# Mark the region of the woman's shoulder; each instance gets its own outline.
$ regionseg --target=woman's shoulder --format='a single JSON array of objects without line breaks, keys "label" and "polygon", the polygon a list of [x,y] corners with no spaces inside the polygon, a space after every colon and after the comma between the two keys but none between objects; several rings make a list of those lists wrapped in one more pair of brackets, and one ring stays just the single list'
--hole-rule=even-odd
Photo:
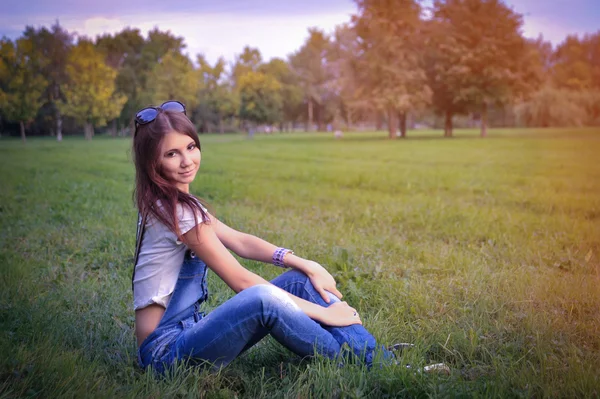
[{"label": "woman's shoulder", "polygon": [[181,221],[182,218],[192,217],[195,215],[198,217],[203,218],[203,214],[204,215],[208,214],[208,211],[204,205],[199,201],[195,199],[195,203],[193,205],[191,204],[178,202],[176,209],[177,215]]}]

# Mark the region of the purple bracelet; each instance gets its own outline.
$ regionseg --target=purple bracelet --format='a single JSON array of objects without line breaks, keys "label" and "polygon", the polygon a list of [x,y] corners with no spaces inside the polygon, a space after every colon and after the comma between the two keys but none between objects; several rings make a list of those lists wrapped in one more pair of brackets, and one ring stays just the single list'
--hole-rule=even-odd
[{"label": "purple bracelet", "polygon": [[273,262],[274,265],[282,268],[286,268],[288,266],[285,266],[283,261],[285,256],[288,253],[292,253],[293,255],[293,251],[289,250],[290,249],[282,248],[281,247],[276,249],[274,253],[272,258]]}]

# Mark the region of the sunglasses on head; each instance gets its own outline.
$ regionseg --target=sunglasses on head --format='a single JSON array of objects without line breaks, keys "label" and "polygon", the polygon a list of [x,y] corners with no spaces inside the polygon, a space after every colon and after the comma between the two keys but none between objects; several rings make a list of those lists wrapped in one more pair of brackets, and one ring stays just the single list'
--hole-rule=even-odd
[{"label": "sunglasses on head", "polygon": [[155,120],[161,108],[164,111],[186,113],[185,105],[178,101],[168,101],[157,107],[148,107],[144,108],[136,113],[135,119],[136,129],[138,125],[144,125],[149,123]]}]

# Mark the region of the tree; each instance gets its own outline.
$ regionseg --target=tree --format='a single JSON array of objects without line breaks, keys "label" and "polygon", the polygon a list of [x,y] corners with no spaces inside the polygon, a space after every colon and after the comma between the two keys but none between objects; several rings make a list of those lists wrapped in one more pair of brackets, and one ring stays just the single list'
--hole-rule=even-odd
[{"label": "tree", "polygon": [[[304,45],[295,53],[290,58],[290,65],[297,77],[301,87],[304,93],[304,97],[307,105],[307,119],[306,130],[312,129],[315,104],[321,107],[323,98],[325,97],[326,83],[330,78],[327,67],[327,53],[330,43],[324,32],[316,28],[310,28],[308,38]],[[318,129],[322,131],[323,119],[319,111],[318,125]]]},{"label": "tree", "polygon": [[150,99],[143,96],[145,89],[145,83],[147,76],[156,62],[154,61],[143,64],[141,54],[147,43],[137,28],[127,28],[114,35],[106,34],[98,37],[96,41],[97,48],[104,54],[106,64],[117,71],[117,76],[115,80],[115,88],[116,92],[126,96],[127,100],[120,114],[112,123],[111,134],[116,135],[118,129],[131,123],[133,116],[137,110],[147,105]]},{"label": "tree", "polygon": [[575,35],[569,35],[557,48],[553,56],[554,67],[553,67],[554,83],[557,87],[576,90],[600,89],[600,32],[593,35],[586,35],[581,39]]},{"label": "tree", "polygon": [[25,126],[34,119],[44,102],[43,95],[47,82],[42,75],[40,61],[34,50],[34,43],[31,38],[23,37],[14,43],[6,39],[0,40],[0,107],[6,119],[19,123],[22,141],[26,143]]},{"label": "tree", "polygon": [[280,92],[281,86],[279,82],[273,77],[259,72],[248,72],[240,77],[239,83],[240,101],[240,117],[258,124],[271,124],[275,123],[281,119],[282,105],[282,100]]},{"label": "tree", "polygon": [[371,101],[375,108],[383,110],[387,113],[389,138],[394,140],[397,130],[396,119],[401,120],[401,133],[404,138],[406,131],[406,113],[416,106],[429,101],[430,90],[427,84],[427,77],[423,68],[420,48],[421,26],[420,16],[421,12],[419,4],[413,0],[357,0],[359,14],[353,17],[354,28],[358,37],[358,65],[359,77],[358,93]]},{"label": "tree", "polygon": [[225,61],[222,57],[218,59],[213,67],[208,63],[203,55],[197,55],[197,61],[199,68],[199,72],[201,83],[201,87],[199,95],[199,101],[208,111],[209,115],[204,115],[203,120],[214,116],[217,122],[220,134],[224,134],[223,120],[235,116],[239,108],[239,100],[237,94],[230,85],[224,78],[225,74]]},{"label": "tree", "polygon": [[148,79],[147,86],[147,90],[152,94],[152,104],[160,104],[165,101],[170,100],[177,100],[182,101],[190,111],[197,106],[199,81],[198,75],[188,57],[174,51],[170,51],[155,65]]},{"label": "tree", "polygon": [[588,118],[584,104],[578,93],[567,89],[558,89],[551,86],[547,85],[532,96],[529,100],[518,105],[515,109],[517,116],[521,124],[528,126],[541,127],[554,127],[583,126]]},{"label": "tree", "polygon": [[[331,75],[330,86],[331,90],[336,94],[339,100],[339,106],[337,115],[338,119],[343,113],[345,115],[346,125],[351,128],[353,121],[355,112],[362,108],[367,109],[370,104],[370,100],[358,94],[359,88],[359,64],[357,59],[359,52],[359,47],[358,38],[354,29],[347,24],[343,24],[336,27],[328,56],[328,67]],[[339,126],[334,126],[335,130],[339,129]]]},{"label": "tree", "polygon": [[447,112],[468,109],[481,114],[481,136],[485,138],[487,131],[487,114],[489,105],[504,105],[533,85],[524,83],[524,77],[529,74],[529,69],[522,70],[528,64],[523,61],[529,55],[525,40],[521,35],[522,17],[509,8],[499,0],[436,0],[433,6],[433,39],[429,44],[438,48],[432,61],[435,65],[436,73],[440,72],[441,76],[438,83],[442,89],[435,95],[440,95],[444,101],[437,101],[438,104],[444,104]]},{"label": "tree", "polygon": [[283,124],[287,122],[295,122],[299,116],[299,112],[303,101],[303,95],[302,90],[298,83],[296,76],[291,69],[288,63],[281,59],[277,58],[273,58],[270,62],[259,66],[258,71],[275,78],[279,83],[281,87],[280,91],[280,95],[282,99],[282,117],[280,130],[283,130]]},{"label": "tree", "polygon": [[82,38],[72,50],[69,55],[66,68],[69,82],[63,88],[64,99],[58,102],[59,109],[66,115],[73,117],[76,121],[84,126],[84,137],[90,141],[94,133],[94,126],[100,126],[105,125],[107,121],[116,118],[120,113],[127,98],[121,94],[115,93],[115,80],[117,72],[105,64],[103,54],[96,49],[91,41]]},{"label": "tree", "polygon": [[236,89],[239,83],[239,79],[244,75],[249,72],[256,72],[261,64],[262,62],[262,57],[260,53],[259,49],[250,47],[251,46],[245,46],[241,54],[237,56],[235,61],[232,67],[232,71],[231,76],[232,84]]},{"label": "tree", "polygon": [[52,111],[54,118],[54,128],[56,135],[57,141],[62,141],[62,116],[59,108],[56,103],[63,98],[62,87],[67,83],[66,60],[73,43],[73,35],[60,26],[58,21],[49,29],[43,27],[36,31],[33,27],[27,27],[23,37],[31,39],[34,44],[36,56],[40,58],[42,67],[41,71],[41,75],[47,79],[47,85],[45,89],[44,96]]},{"label": "tree", "polygon": [[[259,49],[248,46],[245,46],[241,54],[237,55],[235,61],[231,67],[230,83],[234,91],[234,97],[240,99],[240,81],[243,76],[250,72],[256,72],[262,63],[262,58]],[[240,128],[245,125],[244,116],[240,113],[240,117],[239,124]]]}]

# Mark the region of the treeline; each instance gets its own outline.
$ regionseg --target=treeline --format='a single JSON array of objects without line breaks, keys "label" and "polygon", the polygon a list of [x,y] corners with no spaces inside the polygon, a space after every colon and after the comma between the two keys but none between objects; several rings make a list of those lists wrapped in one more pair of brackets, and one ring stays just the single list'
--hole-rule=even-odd
[{"label": "treeline", "polygon": [[113,135],[131,134],[135,110],[170,99],[178,99],[186,104],[188,113],[201,132],[247,130],[265,126],[286,130],[301,126],[307,130],[350,129],[365,125],[388,129],[390,138],[406,135],[407,129],[417,126],[443,127],[445,136],[451,136],[455,125],[479,126],[484,137],[488,126],[579,126],[600,124],[600,32],[581,37],[569,36],[555,48],[541,37],[533,41],[522,36],[523,18],[499,0],[456,0],[434,1],[433,8],[425,10],[414,0],[357,0],[358,13],[329,36],[318,29],[309,29],[307,41],[285,60],[276,58],[265,63],[258,49],[246,46],[231,64],[221,58],[211,65],[201,53],[193,60],[186,54],[184,39],[155,28],[144,38],[137,28],[127,28],[115,35],[105,34],[96,38],[76,37],[58,24],[48,28],[27,27],[22,36],[14,41],[4,38],[0,42],[0,134],[51,135],[61,139],[63,133],[83,132],[90,140],[96,128],[104,128]]}]

